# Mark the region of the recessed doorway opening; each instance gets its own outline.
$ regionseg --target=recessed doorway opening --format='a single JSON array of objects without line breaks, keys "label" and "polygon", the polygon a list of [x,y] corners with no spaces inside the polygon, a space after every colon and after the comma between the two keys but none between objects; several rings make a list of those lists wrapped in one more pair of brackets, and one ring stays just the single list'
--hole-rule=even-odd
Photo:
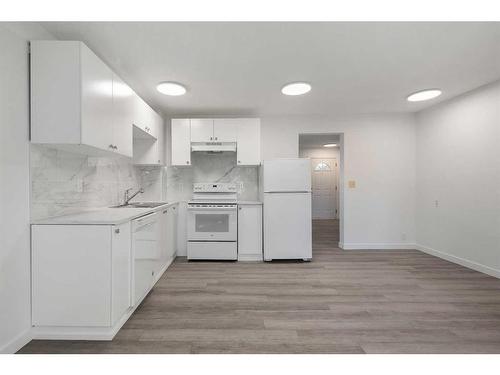
[{"label": "recessed doorway opening", "polygon": [[338,133],[326,134],[299,134],[299,157],[304,158],[309,158],[311,161],[311,181],[312,199],[313,243],[315,247],[326,247],[338,248],[339,241],[342,242],[342,220],[343,216],[342,191],[342,180],[343,166],[342,168],[343,135]]}]

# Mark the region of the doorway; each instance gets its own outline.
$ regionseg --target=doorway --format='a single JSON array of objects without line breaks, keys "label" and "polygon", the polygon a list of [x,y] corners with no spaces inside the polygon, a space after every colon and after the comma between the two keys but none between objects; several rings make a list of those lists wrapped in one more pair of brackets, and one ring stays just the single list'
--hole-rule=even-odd
[{"label": "doorway", "polygon": [[342,175],[341,161],[342,144],[343,138],[341,134],[299,134],[299,157],[304,158],[309,158],[311,162],[311,183],[312,215],[313,249],[317,251],[325,250],[338,249],[338,245],[341,238],[341,233],[342,226],[340,223],[342,218],[341,185]]},{"label": "doorway", "polygon": [[311,167],[312,213],[312,219],[338,219],[337,198],[338,184],[337,180],[338,172],[337,173],[338,163],[336,158],[311,158]]}]

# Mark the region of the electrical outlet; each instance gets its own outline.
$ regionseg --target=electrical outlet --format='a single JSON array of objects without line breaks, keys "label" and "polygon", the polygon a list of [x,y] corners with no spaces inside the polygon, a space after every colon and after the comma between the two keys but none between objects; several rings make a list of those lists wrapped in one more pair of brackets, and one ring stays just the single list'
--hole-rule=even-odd
[{"label": "electrical outlet", "polygon": [[407,240],[407,236],[406,233],[402,233],[401,238],[404,242],[405,241]]},{"label": "electrical outlet", "polygon": [[348,188],[356,188],[356,181],[354,180],[349,180],[348,183]]},{"label": "electrical outlet", "polygon": [[439,206],[439,201],[437,200],[435,200],[434,204],[437,209]]}]

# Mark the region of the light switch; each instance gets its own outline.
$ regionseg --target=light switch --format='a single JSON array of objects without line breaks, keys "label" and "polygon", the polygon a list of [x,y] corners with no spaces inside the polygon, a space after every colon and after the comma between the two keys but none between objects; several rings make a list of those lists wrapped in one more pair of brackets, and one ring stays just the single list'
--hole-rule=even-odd
[{"label": "light switch", "polygon": [[356,188],[356,181],[354,180],[349,180],[348,183],[348,188]]}]

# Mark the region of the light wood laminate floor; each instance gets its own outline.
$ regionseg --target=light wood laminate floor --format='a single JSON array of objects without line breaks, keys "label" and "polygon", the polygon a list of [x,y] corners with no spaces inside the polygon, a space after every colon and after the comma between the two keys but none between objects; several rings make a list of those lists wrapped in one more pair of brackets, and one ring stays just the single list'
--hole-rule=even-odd
[{"label": "light wood laminate floor", "polygon": [[321,219],[313,224],[314,251],[312,262],[235,263],[215,262],[188,262],[183,258],[178,258],[114,339],[110,342],[84,341],[31,341],[20,353],[500,353],[500,280],[420,252],[411,250],[343,251],[337,248],[338,236],[338,221]]}]

